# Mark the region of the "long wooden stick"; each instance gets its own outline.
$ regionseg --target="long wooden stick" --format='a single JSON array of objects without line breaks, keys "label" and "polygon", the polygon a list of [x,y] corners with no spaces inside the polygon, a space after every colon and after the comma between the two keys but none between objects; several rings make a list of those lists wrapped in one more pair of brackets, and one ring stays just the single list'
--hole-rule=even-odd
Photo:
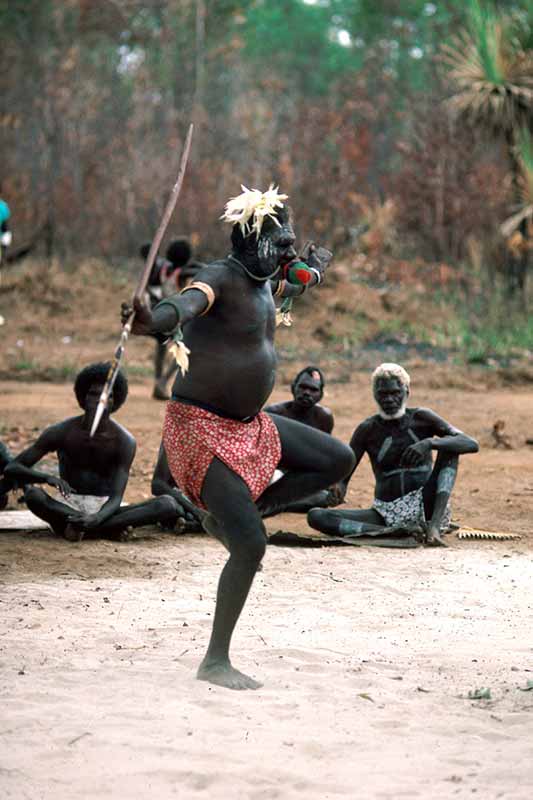
[{"label": "long wooden stick", "polygon": [[190,150],[193,132],[193,124],[191,123],[188,131],[180,163],[180,167],[177,179],[172,191],[160,224],[152,243],[149,251],[144,269],[134,294],[134,299],[142,299],[149,277],[163,237],[177,202],[182,186],[188,159]]},{"label": "long wooden stick", "polygon": [[[189,128],[180,162],[179,172],[166,207],[160,224],[152,243],[142,272],[133,296],[134,300],[142,300],[159,247],[177,202],[182,186],[191,146],[193,131],[193,123]],[[118,345],[115,351],[97,407],[91,429],[90,436],[92,437],[97,429],[104,411],[107,407],[110,394],[119,371],[125,348],[133,323],[135,315],[135,309],[123,327]]]}]

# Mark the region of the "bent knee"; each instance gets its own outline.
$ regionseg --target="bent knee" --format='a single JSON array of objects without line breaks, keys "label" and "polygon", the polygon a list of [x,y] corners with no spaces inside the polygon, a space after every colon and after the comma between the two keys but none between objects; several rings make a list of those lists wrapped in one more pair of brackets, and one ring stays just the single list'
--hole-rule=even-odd
[{"label": "bent knee", "polygon": [[262,531],[261,533],[254,537],[247,547],[246,557],[254,564],[259,564],[262,560],[265,554],[266,548],[266,534]]},{"label": "bent knee", "polygon": [[459,461],[459,454],[455,453],[448,453],[443,451],[439,451],[436,458],[435,463],[435,467],[447,466],[452,465],[458,465]]},{"label": "bent knee", "polygon": [[265,554],[266,548],[266,535],[264,526],[262,525],[251,534],[243,534],[238,543],[234,542],[230,549],[232,553],[236,555],[241,559],[253,565],[258,565],[262,560]]},{"label": "bent knee", "polygon": [[307,521],[310,527],[314,528],[313,529],[321,531],[325,526],[327,515],[331,513],[326,509],[318,508],[318,507],[310,510],[307,515]]},{"label": "bent knee", "polygon": [[347,476],[353,469],[355,465],[355,457],[351,448],[339,442],[332,457],[332,472],[334,473],[334,477],[332,483],[336,482]]},{"label": "bent knee", "polygon": [[27,505],[30,506],[30,504],[41,504],[49,499],[49,495],[42,489],[34,485],[30,485],[25,487],[24,492],[24,499]]},{"label": "bent knee", "polygon": [[160,495],[152,502],[154,502],[158,513],[165,516],[177,516],[180,510],[176,499],[170,495]]}]

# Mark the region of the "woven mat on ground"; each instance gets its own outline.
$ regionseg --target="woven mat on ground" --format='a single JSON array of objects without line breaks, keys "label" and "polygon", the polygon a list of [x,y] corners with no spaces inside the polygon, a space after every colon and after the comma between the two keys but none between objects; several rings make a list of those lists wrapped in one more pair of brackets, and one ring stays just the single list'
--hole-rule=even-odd
[{"label": "woven mat on ground", "polygon": [[22,510],[20,511],[4,511],[0,512],[0,531],[27,531],[50,530],[49,525],[38,517],[28,510]]},{"label": "woven mat on ground", "polygon": [[[398,535],[356,535],[345,537],[338,537],[325,535],[310,529],[303,534],[283,530],[279,530],[268,536],[268,544],[284,546],[317,547],[340,546],[364,546],[398,548],[414,548],[420,545],[416,538],[410,534]],[[519,534],[508,533],[471,528],[467,526],[462,526],[451,525],[452,529],[449,533],[456,532],[457,537],[462,540],[497,541],[506,541],[521,539]]]},{"label": "woven mat on ground", "polygon": [[326,535],[310,530],[303,534],[279,530],[268,536],[268,544],[284,546],[315,547],[346,546],[365,546],[399,548],[412,548],[420,546],[414,536],[407,535],[401,536],[389,536],[385,535],[379,536],[352,536],[338,537]]}]

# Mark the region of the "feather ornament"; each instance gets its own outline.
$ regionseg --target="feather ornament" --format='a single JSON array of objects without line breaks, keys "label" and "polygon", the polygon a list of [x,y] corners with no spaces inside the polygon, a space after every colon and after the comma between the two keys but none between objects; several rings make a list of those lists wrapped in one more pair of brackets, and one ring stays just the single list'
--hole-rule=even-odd
[{"label": "feather ornament", "polygon": [[184,344],[182,330],[178,327],[176,331],[172,337],[168,346],[168,350],[175,360],[183,376],[186,374],[189,368],[189,357],[191,350]]},{"label": "feather ornament", "polygon": [[281,305],[276,311],[276,326],[283,325],[287,327],[292,327],[292,317],[291,312],[293,303],[290,297],[284,300]]},{"label": "feather ornament", "polygon": [[264,192],[254,189],[249,189],[241,184],[242,193],[228,201],[221,219],[232,224],[238,224],[243,235],[246,236],[253,232],[259,237],[264,222],[266,218],[272,219],[279,227],[280,224],[275,215],[276,209],[284,207],[283,201],[288,199],[288,195],[279,193],[278,188],[271,183],[268,190]]}]

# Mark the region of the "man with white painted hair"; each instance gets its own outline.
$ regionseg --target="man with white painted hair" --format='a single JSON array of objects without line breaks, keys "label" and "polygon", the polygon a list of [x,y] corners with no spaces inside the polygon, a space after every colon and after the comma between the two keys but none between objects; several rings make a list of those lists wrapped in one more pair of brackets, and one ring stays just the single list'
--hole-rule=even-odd
[{"label": "man with white painted hair", "polygon": [[[406,408],[410,388],[410,377],[404,368],[397,364],[383,363],[372,374],[373,395],[378,407],[378,413],[364,420],[353,433],[350,444],[356,458],[354,470],[340,482],[345,494],[350,478],[366,452],[369,456],[376,481],[374,501],[370,509],[350,510],[312,509],[308,515],[308,524],[319,531],[336,536],[357,535],[378,535],[400,530],[422,533],[425,543],[432,546],[445,545],[442,535],[449,525],[450,518],[449,499],[455,483],[460,455],[478,452],[478,443],[427,408]],[[432,459],[432,450],[437,452],[435,464]]]}]

